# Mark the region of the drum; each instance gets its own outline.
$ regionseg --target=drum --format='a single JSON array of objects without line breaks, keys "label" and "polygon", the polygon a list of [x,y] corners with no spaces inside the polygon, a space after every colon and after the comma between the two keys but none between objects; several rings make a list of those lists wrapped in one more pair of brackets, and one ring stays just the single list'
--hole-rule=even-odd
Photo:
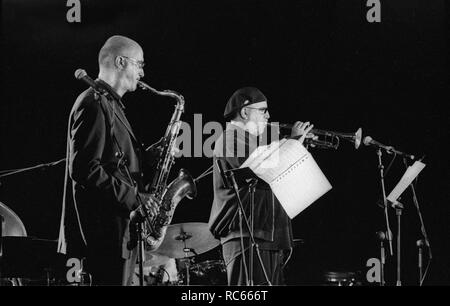
[{"label": "drum", "polygon": [[355,286],[359,284],[356,273],[352,272],[333,272],[329,271],[324,273],[325,286]]},{"label": "drum", "polygon": [[[190,273],[190,285],[227,285],[227,281],[226,268],[225,264],[223,260],[206,260],[206,261],[191,265],[189,269]],[[184,281],[186,278],[185,272],[182,276]]]},{"label": "drum", "polygon": [[[177,285],[179,284],[178,273],[176,265],[175,259],[161,256],[153,256],[152,258],[144,263],[143,272],[144,270],[144,286],[160,286]],[[139,267],[136,263],[135,272],[132,278],[131,282],[131,286],[139,286]]]}]

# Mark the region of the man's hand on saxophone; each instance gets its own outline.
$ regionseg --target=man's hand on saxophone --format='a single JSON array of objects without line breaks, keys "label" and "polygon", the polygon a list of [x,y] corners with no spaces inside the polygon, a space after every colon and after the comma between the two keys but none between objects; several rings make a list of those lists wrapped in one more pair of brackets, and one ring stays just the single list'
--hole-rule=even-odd
[{"label": "man's hand on saxophone", "polygon": [[141,193],[141,197],[146,208],[148,215],[152,218],[156,216],[159,212],[160,203],[159,202],[154,196],[148,193]]},{"label": "man's hand on saxophone", "polygon": [[160,156],[162,149],[162,147],[164,143],[164,137],[161,137],[159,140],[146,148],[145,151],[150,153],[151,154],[156,157]]},{"label": "man's hand on saxophone", "polygon": [[139,196],[143,205],[145,206],[145,212],[142,207],[141,205],[130,213],[130,220],[133,222],[140,222],[144,220],[145,218],[145,214],[147,214],[150,219],[151,219],[156,216],[159,212],[159,208],[160,204],[159,203],[151,194],[147,193],[139,193]]}]

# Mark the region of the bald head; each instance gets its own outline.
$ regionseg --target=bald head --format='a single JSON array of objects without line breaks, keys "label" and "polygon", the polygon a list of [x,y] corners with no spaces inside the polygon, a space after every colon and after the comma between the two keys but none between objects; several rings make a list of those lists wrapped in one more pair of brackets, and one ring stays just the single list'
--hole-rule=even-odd
[{"label": "bald head", "polygon": [[120,55],[124,56],[133,57],[136,52],[143,51],[139,44],[135,41],[131,39],[124,36],[116,35],[109,38],[105,43],[101,49],[99,53],[98,59],[100,68],[114,68],[115,58]]},{"label": "bald head", "polygon": [[126,37],[117,35],[109,38],[100,50],[98,58],[99,64],[99,78],[111,86],[115,90],[117,94],[121,96],[127,92],[136,90],[138,82],[144,75],[144,55],[141,46],[135,41]]}]

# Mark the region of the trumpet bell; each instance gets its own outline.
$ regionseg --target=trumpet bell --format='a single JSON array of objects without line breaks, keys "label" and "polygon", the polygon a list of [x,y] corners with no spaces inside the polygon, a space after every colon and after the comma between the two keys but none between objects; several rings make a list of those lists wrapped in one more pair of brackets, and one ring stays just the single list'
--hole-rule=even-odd
[{"label": "trumpet bell", "polygon": [[362,139],[362,128],[358,128],[356,132],[352,134],[348,133],[344,133],[330,132],[330,133],[339,138],[339,137],[347,140],[354,143],[355,150],[356,149],[358,149],[361,143]]},{"label": "trumpet bell", "polygon": [[358,149],[361,143],[362,137],[362,129],[360,128],[359,127],[355,134],[354,139],[355,150],[356,149]]}]

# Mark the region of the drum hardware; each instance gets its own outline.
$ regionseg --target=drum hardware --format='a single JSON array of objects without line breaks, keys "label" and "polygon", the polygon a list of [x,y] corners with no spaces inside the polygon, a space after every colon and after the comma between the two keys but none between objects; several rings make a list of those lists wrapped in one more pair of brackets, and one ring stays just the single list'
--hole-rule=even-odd
[{"label": "drum hardware", "polygon": [[164,255],[173,258],[178,259],[179,263],[184,267],[180,273],[180,278],[182,278],[185,285],[190,285],[191,281],[192,267],[195,263],[193,257],[204,253],[218,246],[220,243],[219,239],[214,238],[210,231],[207,223],[199,223],[193,222],[191,223],[184,223],[169,225],[166,232],[164,239],[158,249],[150,254]]},{"label": "drum hardware", "polygon": [[226,267],[223,260],[207,260],[202,262],[191,265],[190,269],[191,277],[191,284],[198,285],[227,285]]},{"label": "drum hardware", "polygon": [[60,261],[56,252],[57,242],[56,240],[39,239],[31,237],[24,237],[4,236],[2,239],[2,255],[0,263],[1,278],[16,278],[14,282],[18,285],[32,285],[49,286],[55,284],[55,273],[57,272]]},{"label": "drum hardware", "polygon": [[[0,231],[0,282],[5,280],[13,286],[22,286],[28,277],[36,277],[36,275],[31,276],[32,272],[39,268],[39,274],[45,271],[46,277],[46,284],[49,285],[53,281],[50,277],[50,272],[53,270],[49,268],[51,261],[44,262],[37,259],[37,254],[42,251],[47,251],[48,244],[51,244],[55,241],[33,238],[28,236],[24,225],[16,213],[0,201],[0,214],[1,218]],[[21,173],[39,169],[44,170],[62,163],[66,161],[66,157],[56,161],[40,164],[33,166],[24,168],[4,170],[0,170],[0,178],[6,177]],[[25,252],[31,256],[27,259],[24,254],[20,249],[26,247]],[[53,258],[53,254],[48,253],[48,259]],[[30,257],[34,262],[30,264]],[[32,278],[27,281],[35,281]],[[4,277],[9,278],[9,280],[3,279]]]},{"label": "drum hardware", "polygon": [[187,258],[180,259],[180,262],[184,263],[185,269],[185,275],[183,275],[181,272],[180,275],[182,279],[182,284],[183,282],[183,277],[185,277],[186,283],[184,284],[188,286],[190,285],[190,281],[191,265],[193,261],[193,259],[191,258],[185,257]]},{"label": "drum hardware", "polygon": [[198,255],[193,248],[187,248],[186,244],[186,240],[191,239],[193,235],[188,234],[182,230],[181,230],[180,234],[176,236],[175,237],[174,239],[178,241],[182,241],[183,245],[184,243],[183,251],[185,254],[185,258],[187,258],[187,260],[185,260],[186,272],[186,285],[190,286],[190,267],[191,261],[188,257],[189,252],[196,254],[194,255]]},{"label": "drum hardware", "polygon": [[[144,274],[143,276],[145,283],[146,286],[156,286],[169,285],[178,284],[178,279],[177,277],[173,278],[172,277],[163,265],[162,265],[158,267],[156,271],[149,270],[147,274],[144,269]],[[136,279],[131,282],[131,285],[136,286],[140,285],[139,284],[139,280],[138,282]],[[135,271],[135,277],[139,278],[139,271]]]},{"label": "drum hardware", "polygon": [[[145,260],[143,264],[143,274],[144,284],[147,286],[174,285],[178,284],[179,278],[178,271],[176,265],[175,259],[168,256],[150,252],[146,250],[145,256]],[[134,272],[130,285],[139,285],[138,279],[136,279],[140,277],[139,271],[139,267],[136,266]]]},{"label": "drum hardware", "polygon": [[[191,285],[192,265],[207,271],[209,266],[204,268],[201,266],[195,266],[195,256],[208,252],[219,245],[220,241],[214,238],[210,232],[207,223],[194,223],[184,223],[169,225],[163,240],[157,251],[146,251],[145,254],[144,268],[146,272],[141,275],[145,278],[146,273],[148,276],[145,280],[148,285],[162,285],[167,284]],[[140,277],[139,271],[135,270],[133,278]],[[175,260],[183,267],[177,271]],[[168,282],[161,281],[167,273],[168,278]],[[131,284],[138,284],[136,278]]]},{"label": "drum hardware", "polygon": [[92,284],[92,275],[86,270],[86,266],[85,261],[86,263],[86,259],[85,257],[81,259],[80,264],[80,270],[77,272],[80,280],[79,285],[80,286],[91,286]]}]

